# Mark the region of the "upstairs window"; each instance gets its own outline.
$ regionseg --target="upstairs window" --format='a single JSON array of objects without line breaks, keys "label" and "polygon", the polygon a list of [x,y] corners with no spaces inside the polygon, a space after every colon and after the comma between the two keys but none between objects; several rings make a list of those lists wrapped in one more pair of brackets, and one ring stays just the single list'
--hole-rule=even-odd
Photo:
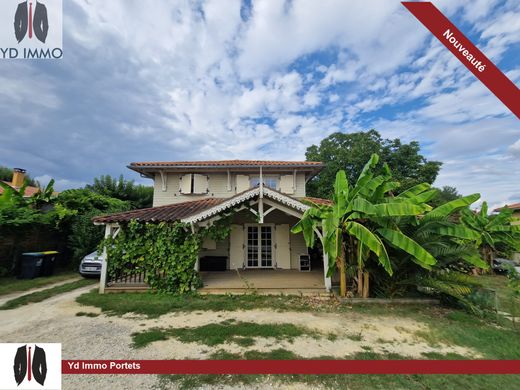
[{"label": "upstairs window", "polygon": [[[265,187],[268,187],[272,189],[277,190],[278,186],[278,181],[277,177],[263,176],[263,183]],[[250,178],[250,187],[253,188],[258,187],[260,183],[260,177],[258,176],[254,176]]]},{"label": "upstairs window", "polygon": [[199,174],[187,174],[180,177],[180,193],[185,194],[204,194],[208,193],[209,189],[208,182],[208,176]]}]

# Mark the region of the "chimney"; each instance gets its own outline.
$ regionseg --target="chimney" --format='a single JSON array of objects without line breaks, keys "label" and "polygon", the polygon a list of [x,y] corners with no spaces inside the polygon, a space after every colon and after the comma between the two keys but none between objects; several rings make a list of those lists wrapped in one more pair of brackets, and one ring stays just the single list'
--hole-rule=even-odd
[{"label": "chimney", "polygon": [[14,168],[13,171],[12,183],[10,184],[14,187],[18,188],[22,186],[25,180],[25,174],[26,170],[24,169],[18,168]]}]

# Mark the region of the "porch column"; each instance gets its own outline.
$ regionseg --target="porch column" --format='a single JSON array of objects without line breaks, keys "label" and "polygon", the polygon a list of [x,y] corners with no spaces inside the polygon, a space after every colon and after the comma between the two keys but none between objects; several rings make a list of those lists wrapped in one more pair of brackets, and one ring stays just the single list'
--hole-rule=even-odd
[{"label": "porch column", "polygon": [[[106,284],[107,266],[107,251],[105,246],[103,250],[101,258],[102,258],[102,264],[101,271],[99,288],[99,292],[100,294],[104,294]],[[112,225],[110,224],[106,224],[105,227],[105,239],[111,236],[112,234]]]},{"label": "porch column", "polygon": [[328,262],[328,255],[324,252],[323,256],[324,276],[324,281],[325,287],[327,291],[331,291],[332,282],[331,281],[331,277],[329,277],[327,276],[329,260]]}]

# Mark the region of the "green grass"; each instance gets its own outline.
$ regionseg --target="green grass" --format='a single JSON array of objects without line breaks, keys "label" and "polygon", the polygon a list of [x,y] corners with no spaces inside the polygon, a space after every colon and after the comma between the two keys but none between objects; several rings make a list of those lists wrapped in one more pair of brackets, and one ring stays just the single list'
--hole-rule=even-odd
[{"label": "green grass", "polygon": [[303,327],[290,324],[260,324],[249,322],[236,322],[224,321],[219,323],[213,323],[198,327],[192,327],[161,329],[156,328],[140,332],[132,333],[133,344],[136,348],[143,347],[154,341],[165,340],[170,337],[174,337],[184,343],[194,342],[211,346],[227,343],[234,343],[246,347],[254,345],[254,337],[273,338],[280,340],[287,340],[291,341],[296,337],[307,335],[311,337],[323,336],[317,332]]},{"label": "green grass", "polygon": [[481,283],[483,287],[495,291],[497,295],[498,310],[516,314],[516,316],[520,316],[520,298],[512,298],[510,289],[507,285],[508,280],[506,276],[502,275],[481,275],[473,277]]},{"label": "green grass", "polygon": [[[255,295],[235,296],[216,295],[206,296],[191,295],[182,297],[167,295],[141,294],[118,294],[100,295],[96,293],[88,293],[79,297],[77,302],[98,307],[107,314],[119,316],[132,311],[152,318],[171,312],[208,311],[266,309],[285,311],[330,312],[345,316],[345,328],[347,332],[349,316],[357,314],[378,317],[383,323],[387,316],[412,319],[429,326],[430,330],[415,335],[432,345],[443,343],[465,347],[476,351],[485,359],[520,359],[520,332],[510,327],[506,327],[487,318],[480,318],[460,310],[437,306],[405,305],[339,305],[335,300],[316,303],[304,297],[259,296]],[[310,388],[322,387],[333,389],[343,388],[354,389],[434,389],[453,390],[462,388],[481,389],[501,388],[506,389],[518,388],[520,375],[291,375],[173,375],[161,377],[161,381],[173,382],[180,388],[190,388],[233,385],[241,387],[254,384],[260,386],[267,381],[275,387],[280,387],[286,384],[301,383]],[[279,349],[268,352],[255,351],[254,347],[242,354],[230,353],[222,350],[213,354],[212,359],[299,359],[293,352]],[[394,354],[376,354],[369,345],[364,345],[365,351],[345,358],[352,359],[398,359],[404,357]],[[465,357],[455,354],[428,353],[422,356],[431,359],[460,359]],[[486,282],[502,288],[500,297],[505,297],[503,287],[504,278],[487,276],[483,279],[494,278]],[[162,330],[148,335],[149,339],[160,340],[172,336]],[[256,336],[231,334],[227,337],[247,340]],[[354,333],[349,335],[354,341],[363,341],[363,334]],[[184,333],[185,337],[194,341],[202,334]],[[333,341],[335,335],[321,335]],[[385,345],[391,342],[386,340],[379,340]]]},{"label": "green grass", "polygon": [[44,277],[40,277],[33,279],[18,279],[15,277],[4,277],[0,278],[0,296],[1,296],[17,292],[21,292],[36,288],[43,287],[47,285],[56,283],[70,279],[78,277],[80,275],[76,272],[69,271],[65,271],[59,273],[55,275]]},{"label": "green grass", "polygon": [[[263,383],[269,382],[273,388],[280,387],[284,385],[302,384],[309,388],[344,389],[351,389],[355,390],[368,389],[434,389],[441,388],[451,390],[456,390],[464,388],[478,389],[507,388],[516,388],[520,379],[520,375],[164,375],[159,378],[164,385],[173,382],[181,389],[190,389],[215,386],[223,387],[228,386],[244,387],[248,385],[255,385],[261,387]],[[272,360],[303,359],[302,357],[281,348],[270,352],[248,351],[243,354],[231,353],[221,350],[212,354],[209,359],[236,360],[242,359],[259,360],[265,359]],[[346,359],[369,360],[378,359],[382,360],[391,359],[396,360],[408,358],[404,355],[393,354],[382,355],[371,352],[362,352],[344,357]],[[431,358],[457,358],[451,355],[439,355]],[[319,356],[312,359],[332,359],[327,356]]]},{"label": "green grass", "polygon": [[40,302],[56,295],[72,291],[76,289],[96,283],[98,281],[91,279],[83,279],[76,281],[57,286],[51,288],[28,294],[22,296],[8,301],[0,307],[0,310],[7,310],[16,308],[25,305],[32,303]]},{"label": "green grass", "polygon": [[145,315],[152,319],[171,312],[208,311],[227,311],[261,309],[265,308],[283,311],[323,311],[323,306],[309,306],[308,301],[299,297],[293,296],[236,295],[200,295],[196,294],[182,295],[143,293],[100,294],[96,292],[90,292],[77,297],[77,302],[81,304],[98,307],[108,315],[123,315],[129,312]]}]

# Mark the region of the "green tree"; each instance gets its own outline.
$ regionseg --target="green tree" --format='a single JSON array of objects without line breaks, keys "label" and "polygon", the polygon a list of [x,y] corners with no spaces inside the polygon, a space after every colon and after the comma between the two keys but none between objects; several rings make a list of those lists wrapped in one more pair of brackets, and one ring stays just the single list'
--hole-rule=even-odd
[{"label": "green tree", "polygon": [[379,158],[375,153],[366,164],[354,184],[350,185],[344,170],[337,171],[334,185],[333,204],[329,205],[310,203],[311,207],[305,212],[302,218],[292,229],[293,233],[303,232],[307,245],[313,248],[315,241],[315,233],[321,226],[323,251],[329,256],[329,276],[337,265],[340,275],[340,295],[345,296],[347,292],[347,264],[358,264],[358,293],[363,291],[363,296],[368,296],[368,274],[363,271],[365,264],[370,257],[375,258],[388,274],[392,275],[393,271],[387,249],[390,246],[406,253],[418,264],[429,269],[436,261],[431,254],[400,230],[398,224],[400,218],[419,215],[432,208],[425,203],[436,194],[426,182],[413,187],[397,196],[390,194],[399,186],[392,178],[390,170],[385,163],[381,175],[376,175],[375,171]]},{"label": "green tree", "polygon": [[325,163],[324,169],[308,183],[308,195],[331,199],[336,172],[340,170],[346,170],[348,182],[354,182],[361,172],[366,162],[374,152],[381,157],[375,172],[382,172],[383,166],[386,162],[394,174],[394,179],[401,183],[400,190],[405,190],[417,184],[425,182],[431,184],[435,181],[442,163],[435,161],[429,161],[420,154],[420,146],[417,142],[403,143],[398,139],[383,139],[377,131],[371,130],[366,132],[346,133],[337,132],[332,134],[321,141],[319,145],[313,145],[307,148],[306,157],[307,161],[320,161]]},{"label": "green tree", "polygon": [[515,221],[512,210],[507,208],[502,208],[498,215],[488,215],[488,207],[487,202],[483,202],[480,212],[474,212],[468,208],[463,210],[461,219],[464,225],[471,229],[478,235],[477,244],[484,260],[491,266],[497,252],[497,246],[500,245],[504,248],[516,251],[520,251],[520,225],[514,225],[511,223]]},{"label": "green tree", "polygon": [[430,205],[434,207],[437,207],[446,203],[457,199],[462,197],[462,195],[458,193],[457,189],[455,187],[449,186],[444,186],[440,189],[438,189],[438,196],[431,201]]},{"label": "green tree", "polygon": [[96,216],[129,210],[130,206],[128,202],[102,195],[86,189],[72,189],[61,192],[56,200],[55,209],[59,219],[59,226],[61,230],[67,238],[68,246],[72,253],[73,260],[77,262],[84,256],[96,249],[103,238],[103,230],[101,226],[97,226],[92,223],[92,218]]},{"label": "green tree", "polygon": [[133,180],[125,180],[122,174],[117,178],[107,175],[102,175],[98,178],[94,178],[94,183],[86,186],[85,188],[99,194],[129,202],[132,208],[144,208],[152,206],[153,196],[153,186],[136,185]]}]

